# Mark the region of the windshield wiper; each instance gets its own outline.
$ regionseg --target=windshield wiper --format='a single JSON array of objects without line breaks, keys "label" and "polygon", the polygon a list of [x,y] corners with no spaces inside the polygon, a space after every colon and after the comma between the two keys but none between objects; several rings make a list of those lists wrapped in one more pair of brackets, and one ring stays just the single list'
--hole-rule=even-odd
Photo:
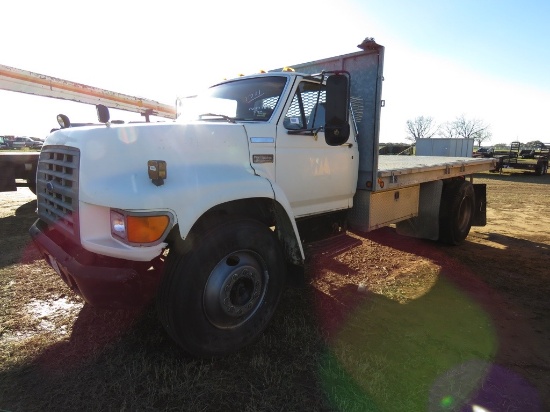
[{"label": "windshield wiper", "polygon": [[234,119],[225,115],[221,114],[210,113],[206,113],[198,116],[200,120],[203,120],[203,118],[208,117],[213,118],[217,118],[225,120],[231,123],[235,123]]},{"label": "windshield wiper", "polygon": [[287,130],[287,134],[293,135],[297,135],[301,134],[306,135],[310,135],[314,136],[318,134],[319,132],[323,132],[324,130],[324,126],[319,126],[321,127],[306,129],[291,129]]}]

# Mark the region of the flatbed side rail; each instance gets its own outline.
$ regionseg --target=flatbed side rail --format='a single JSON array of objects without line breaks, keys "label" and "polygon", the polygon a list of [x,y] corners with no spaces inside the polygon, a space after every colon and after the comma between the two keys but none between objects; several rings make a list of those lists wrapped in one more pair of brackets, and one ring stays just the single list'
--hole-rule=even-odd
[{"label": "flatbed side rail", "polygon": [[408,156],[404,157],[388,156],[380,156],[375,191],[379,191],[395,189],[448,178],[463,176],[496,169],[497,160],[490,158],[461,158],[430,156]]}]

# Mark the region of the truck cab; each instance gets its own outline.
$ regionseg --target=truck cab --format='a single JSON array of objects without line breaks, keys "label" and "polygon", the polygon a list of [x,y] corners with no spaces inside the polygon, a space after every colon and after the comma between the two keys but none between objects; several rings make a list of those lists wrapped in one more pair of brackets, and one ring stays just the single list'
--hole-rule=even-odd
[{"label": "truck cab", "polygon": [[[326,76],[312,76],[291,72],[281,72],[240,78],[211,87],[205,94],[194,98],[190,105],[195,112],[194,117],[206,121],[240,124],[248,142],[250,154],[249,160],[254,173],[269,180],[278,192],[286,198],[295,218],[316,214],[320,212],[347,208],[351,206],[357,180],[358,156],[355,131],[349,132],[346,139],[337,145],[330,144],[325,137],[326,111]],[[337,106],[345,105],[345,95],[337,102],[332,103]]]}]

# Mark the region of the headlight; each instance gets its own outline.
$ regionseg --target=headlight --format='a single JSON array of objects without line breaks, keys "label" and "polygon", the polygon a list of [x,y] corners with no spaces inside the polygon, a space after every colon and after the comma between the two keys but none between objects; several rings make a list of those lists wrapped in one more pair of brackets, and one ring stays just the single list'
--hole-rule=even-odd
[{"label": "headlight", "polygon": [[145,214],[141,213],[133,213],[117,210],[111,210],[110,215],[111,233],[113,237],[129,244],[152,245],[160,243],[169,230],[173,220],[171,215],[167,213],[157,213],[153,212]]},{"label": "headlight", "polygon": [[110,214],[111,228],[111,234],[116,237],[122,239],[127,239],[126,228],[126,220],[124,215],[115,211],[111,210]]}]

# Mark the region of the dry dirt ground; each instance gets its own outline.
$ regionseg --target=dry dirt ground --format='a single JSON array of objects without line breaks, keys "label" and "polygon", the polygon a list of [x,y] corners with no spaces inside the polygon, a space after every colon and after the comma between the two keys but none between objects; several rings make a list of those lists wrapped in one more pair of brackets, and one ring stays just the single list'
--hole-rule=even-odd
[{"label": "dry dirt ground", "polygon": [[[488,173],[477,176],[474,182],[487,184],[487,227],[473,227],[464,244],[457,247],[446,247],[426,241],[397,236],[391,227],[365,234],[352,234],[362,243],[346,253],[315,264],[313,283],[317,290],[332,298],[325,300],[329,330],[333,330],[337,344],[352,347],[360,342],[372,349],[384,347],[383,353],[393,353],[396,366],[407,364],[407,356],[418,342],[407,338],[420,329],[442,343],[440,351],[456,352],[455,359],[463,362],[439,377],[432,389],[430,400],[442,406],[454,399],[471,396],[470,405],[478,405],[490,411],[523,411],[550,410],[550,175],[536,176],[531,173],[506,173],[501,175]],[[342,329],[341,324],[364,323],[368,321],[371,325],[370,333],[350,325]],[[384,318],[402,323],[400,328],[384,328]],[[437,343],[423,362],[437,361]],[[454,382],[456,393],[439,396],[438,389],[452,387]],[[348,366],[351,371],[358,368],[355,356]],[[364,298],[358,298],[356,290],[366,293]],[[410,365],[426,371],[425,365]],[[447,347],[449,341],[458,343],[451,348]],[[349,306],[363,307],[354,312]],[[461,385],[467,382],[472,385],[467,389]],[[364,302],[373,302],[366,310]]]},{"label": "dry dirt ground", "polygon": [[[428,391],[427,401],[422,401],[427,410],[550,411],[550,175],[538,176],[526,173],[486,174],[476,176],[476,183],[486,183],[488,188],[488,226],[473,228],[464,244],[457,247],[448,247],[432,242],[398,236],[392,227],[365,234],[349,233],[356,246],[335,256],[317,256],[306,268],[306,287],[314,305],[315,319],[332,350],[323,365],[338,364],[346,378],[352,380],[357,390],[369,393],[370,400],[382,410],[391,410],[396,398],[411,397],[418,382],[418,392]],[[59,284],[51,288],[58,298],[49,303],[33,299],[32,276],[22,284],[12,281],[4,285],[5,295],[24,300],[25,313],[10,314],[7,301],[1,301],[0,349],[9,348],[13,342],[31,337],[38,330],[58,330],[58,341],[71,334],[71,325],[66,318],[76,319],[82,306],[67,290],[59,294]],[[26,258],[34,253],[26,238],[28,225],[33,219],[34,197],[26,188],[15,193],[0,194],[1,209],[0,268],[5,271],[16,261],[15,270],[32,273],[36,276],[53,275],[53,271],[42,262]],[[336,389],[326,389],[325,394],[335,409],[347,410]],[[17,327],[18,322],[34,317],[34,330]],[[26,251],[9,247],[15,242],[28,245]],[[374,369],[380,369],[380,375],[367,374]],[[461,403],[468,403],[469,408],[460,409]],[[332,374],[326,387],[335,379]],[[32,353],[20,356],[38,356]]]}]

